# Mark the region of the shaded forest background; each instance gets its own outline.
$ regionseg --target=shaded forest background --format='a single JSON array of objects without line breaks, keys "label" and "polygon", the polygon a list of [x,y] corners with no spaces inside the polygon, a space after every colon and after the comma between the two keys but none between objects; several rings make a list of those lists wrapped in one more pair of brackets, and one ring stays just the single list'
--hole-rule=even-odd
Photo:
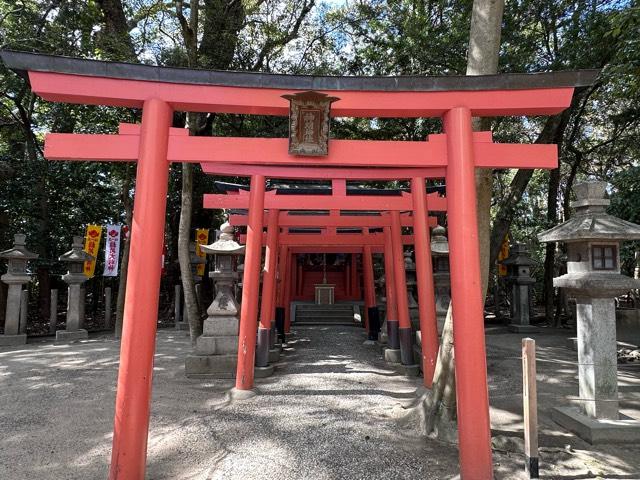
[{"label": "shaded forest background", "polygon": [[[169,66],[243,70],[280,73],[343,75],[438,75],[465,74],[472,2],[415,0],[329,1],[301,0],[0,0],[0,44],[2,48],[71,56]],[[538,294],[549,319],[555,314],[552,280],[562,252],[537,244],[535,234],[571,216],[572,187],[577,181],[589,178],[610,182],[611,213],[640,224],[640,4],[636,1],[535,1],[508,1],[504,11],[499,67],[501,73],[593,68],[603,69],[596,86],[577,91],[571,109],[552,118],[501,118],[491,123],[496,141],[519,143],[557,143],[560,148],[560,168],[552,171],[494,170],[492,211],[491,260],[495,258],[506,232],[511,238],[528,244],[537,263],[533,271],[539,282]],[[113,164],[48,162],[42,157],[45,132],[115,133],[119,122],[139,122],[140,112],[135,110],[47,103],[34,96],[23,80],[0,65],[0,248],[10,248],[13,233],[26,233],[29,247],[41,255],[36,265],[38,282],[44,292],[64,269],[55,259],[69,248],[72,235],[82,234],[87,223],[128,223],[135,182],[135,166]],[[213,191],[213,179],[202,174],[197,164],[171,166],[166,233],[168,286],[179,281],[179,255],[196,228],[218,228],[219,212],[202,209],[202,194]],[[336,119],[331,130],[335,138],[419,140],[442,129],[438,119]],[[183,114],[174,121],[190,129],[194,135],[287,136],[286,118],[233,115]],[[623,271],[632,273],[634,244],[623,250]],[[48,316],[47,293],[40,300],[41,314]]]}]

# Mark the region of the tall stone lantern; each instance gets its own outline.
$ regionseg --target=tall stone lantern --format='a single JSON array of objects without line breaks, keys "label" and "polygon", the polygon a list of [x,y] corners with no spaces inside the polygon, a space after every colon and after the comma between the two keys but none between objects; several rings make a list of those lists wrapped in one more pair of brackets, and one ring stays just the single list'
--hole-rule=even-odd
[{"label": "tall stone lantern", "polygon": [[83,250],[83,236],[73,236],[72,249],[59,257],[59,261],[63,262],[68,264],[68,273],[62,276],[62,280],[68,284],[68,292],[66,322],[66,329],[56,331],[56,342],[65,342],[81,340],[88,338],[88,332],[81,327],[84,320],[81,316],[84,309],[81,303],[85,301],[81,294],[81,285],[89,279],[84,273],[84,262],[94,260],[94,257]]},{"label": "tall stone lantern", "polygon": [[433,262],[433,275],[438,331],[441,335],[444,324],[451,299],[450,286],[449,253],[449,246],[445,228],[439,225],[433,229],[431,239],[431,251]]},{"label": "tall stone lantern", "polygon": [[205,376],[215,378],[234,378],[236,373],[240,307],[236,300],[233,289],[239,275],[233,268],[233,256],[244,255],[245,247],[234,241],[233,228],[229,223],[225,222],[220,228],[221,232],[218,240],[209,245],[202,245],[201,248],[206,254],[215,255],[215,271],[209,273],[216,285],[216,296],[207,310],[208,317],[204,322],[202,335],[197,338],[195,352],[186,357],[185,370],[187,376]]},{"label": "tall stone lantern", "polygon": [[26,344],[27,336],[24,332],[26,325],[20,325],[20,316],[22,286],[30,282],[30,275],[27,271],[27,262],[38,258],[38,255],[29,251],[25,247],[25,243],[26,235],[17,233],[14,237],[14,243],[13,247],[0,253],[0,258],[7,259],[8,263],[8,268],[7,273],[0,278],[5,284],[9,285],[7,300],[5,321],[4,334],[0,336],[0,346],[6,346]]},{"label": "tall stone lantern", "polygon": [[511,299],[511,322],[509,326],[509,330],[519,333],[527,333],[539,331],[538,327],[530,324],[530,307],[531,287],[535,283],[535,279],[530,276],[530,269],[535,263],[529,255],[526,245],[517,243],[511,246],[509,258],[508,257],[500,263],[506,266],[508,274],[505,278],[511,285],[512,294]]},{"label": "tall stone lantern", "polygon": [[568,295],[575,298],[577,309],[578,361],[580,408],[560,407],[553,409],[552,419],[591,443],[640,441],[640,423],[619,413],[618,402],[616,331],[614,297],[640,286],[640,281],[620,274],[620,246],[622,241],[640,239],[640,226],[606,214],[604,209],[610,202],[604,198],[606,186],[605,182],[590,182],[576,185],[574,189],[577,199],[573,204],[575,215],[568,221],[538,235],[540,242],[565,242],[567,246],[567,273],[554,279],[554,286],[566,289]]}]

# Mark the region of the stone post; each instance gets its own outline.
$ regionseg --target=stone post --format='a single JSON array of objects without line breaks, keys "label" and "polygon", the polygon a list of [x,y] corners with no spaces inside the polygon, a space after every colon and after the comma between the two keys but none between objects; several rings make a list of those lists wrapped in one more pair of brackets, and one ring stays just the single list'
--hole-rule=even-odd
[{"label": "stone post", "polygon": [[194,377],[206,376],[216,378],[235,378],[237,363],[239,316],[240,309],[234,295],[234,285],[239,275],[233,271],[233,256],[243,254],[245,247],[236,243],[233,238],[233,227],[227,223],[221,226],[221,233],[219,239],[211,245],[200,247],[207,254],[212,254],[216,256],[216,269],[209,274],[216,284],[216,296],[207,310],[208,317],[204,322],[202,335],[197,338],[195,352],[187,357],[185,363],[185,372],[187,376]]},{"label": "stone post", "polygon": [[567,273],[554,279],[554,286],[565,289],[568,295],[575,298],[576,304],[578,355],[578,372],[580,408],[559,407],[552,410],[552,419],[591,443],[635,442],[640,441],[640,422],[621,415],[618,409],[617,363],[615,308],[615,296],[639,287],[640,282],[620,274],[620,247],[623,240],[640,239],[640,226],[606,214],[605,208],[610,202],[605,198],[606,182],[590,182],[576,185],[574,189],[577,199],[573,204],[575,215],[568,221],[538,235],[541,242],[565,242],[567,246]]},{"label": "stone post", "polygon": [[176,330],[189,330],[189,326],[187,320],[183,317],[182,306],[182,285],[175,285],[174,290],[174,321]]},{"label": "stone post", "polygon": [[82,284],[87,281],[87,276],[83,273],[84,262],[95,259],[83,250],[83,237],[79,236],[73,236],[72,249],[59,257],[60,261],[69,264],[68,271],[62,278],[68,285],[67,313],[66,318],[66,329],[57,331],[56,334],[56,342],[67,342],[80,340],[88,338],[88,332],[82,328],[83,322],[82,314],[84,309],[82,305],[83,300],[82,295]]},{"label": "stone post", "polygon": [[20,305],[20,321],[19,334],[26,334],[28,318],[28,297],[29,299],[28,293],[29,293],[27,289],[23,289],[21,292]]},{"label": "stone post", "polygon": [[55,334],[57,325],[58,301],[58,289],[52,289],[50,293],[50,302],[49,331],[51,334]]},{"label": "stone post", "polygon": [[107,330],[111,328],[112,304],[112,291],[111,287],[105,287],[104,293],[105,297],[105,300],[104,327]]},{"label": "stone post", "polygon": [[38,255],[29,251],[25,247],[25,242],[26,236],[22,234],[16,234],[14,237],[14,246],[10,249],[4,251],[0,253],[0,258],[8,259],[8,266],[7,273],[0,278],[8,286],[7,302],[5,320],[4,334],[0,336],[0,346],[22,345],[26,343],[26,306],[24,312],[21,316],[22,309],[22,295],[23,285],[26,285],[30,280],[30,275],[27,271],[27,262],[38,258]]},{"label": "stone post", "polygon": [[535,283],[535,279],[530,276],[530,267],[536,263],[529,256],[527,248],[524,244],[517,243],[511,247],[509,257],[500,262],[507,267],[508,273],[506,280],[510,282],[512,293],[511,298],[512,310],[511,322],[509,326],[509,330],[519,333],[528,333],[540,331],[538,328],[530,324],[530,306],[531,286]]}]

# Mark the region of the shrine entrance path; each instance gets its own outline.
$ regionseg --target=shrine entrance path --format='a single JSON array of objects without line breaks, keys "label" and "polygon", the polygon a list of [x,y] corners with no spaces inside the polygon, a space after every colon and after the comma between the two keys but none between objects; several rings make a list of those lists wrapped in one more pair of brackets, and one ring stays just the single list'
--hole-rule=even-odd
[{"label": "shrine entrance path", "polygon": [[[416,430],[399,425],[396,419],[404,414],[402,404],[414,400],[417,380],[404,378],[385,365],[378,346],[363,344],[367,337],[363,328],[342,326],[298,327],[274,376],[256,382],[261,394],[247,401],[225,402],[225,392],[233,385],[233,381],[187,379],[184,375],[184,357],[191,349],[188,339],[181,333],[161,329],[158,333],[147,479],[384,479],[450,479],[458,472],[457,448],[422,438]],[[106,478],[110,453],[119,343],[108,337],[97,337],[83,343],[56,346],[48,342],[0,351],[0,478],[61,479]]]}]

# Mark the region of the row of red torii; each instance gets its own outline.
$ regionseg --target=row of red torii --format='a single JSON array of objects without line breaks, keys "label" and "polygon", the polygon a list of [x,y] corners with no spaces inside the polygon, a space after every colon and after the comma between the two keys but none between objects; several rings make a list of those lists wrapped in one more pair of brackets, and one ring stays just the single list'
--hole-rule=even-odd
[{"label": "row of red torii", "polygon": [[[200,162],[205,173],[251,177],[249,195],[205,197],[205,208],[249,208],[243,288],[246,296],[241,309],[237,389],[252,389],[262,248],[264,213],[293,209],[336,210],[377,210],[389,213],[390,223],[385,226],[385,246],[391,243],[394,275],[402,279],[402,243],[396,240],[402,220],[399,211],[412,211],[426,380],[430,383],[437,344],[432,302],[427,212],[444,206],[445,199],[427,198],[424,187],[426,178],[446,179],[446,208],[448,218],[460,463],[462,479],[492,479],[492,461],[476,207],[475,168],[557,168],[557,148],[552,145],[493,144],[491,132],[472,132],[472,116],[555,115],[570,106],[574,88],[592,84],[598,72],[589,71],[468,77],[335,77],[277,75],[179,69],[83,60],[4,51],[0,55],[8,67],[28,78],[33,91],[48,101],[136,108],[142,108],[142,125],[122,125],[118,135],[47,134],[44,154],[50,160],[117,161],[138,162],[129,266],[116,401],[112,455],[109,479],[144,479],[160,280],[169,166],[171,162]],[[332,117],[401,118],[441,117],[445,133],[429,136],[428,141],[385,141],[329,140],[329,154],[318,157],[290,155],[287,139],[265,138],[190,137],[184,128],[172,128],[174,111],[185,111],[288,116],[290,103],[283,96],[310,90],[340,96],[331,111]],[[326,198],[280,196],[265,192],[265,178],[337,179],[337,192]],[[339,190],[346,180],[411,180],[411,194],[377,199],[347,195]],[[405,328],[403,295],[394,296],[401,328]]]}]

